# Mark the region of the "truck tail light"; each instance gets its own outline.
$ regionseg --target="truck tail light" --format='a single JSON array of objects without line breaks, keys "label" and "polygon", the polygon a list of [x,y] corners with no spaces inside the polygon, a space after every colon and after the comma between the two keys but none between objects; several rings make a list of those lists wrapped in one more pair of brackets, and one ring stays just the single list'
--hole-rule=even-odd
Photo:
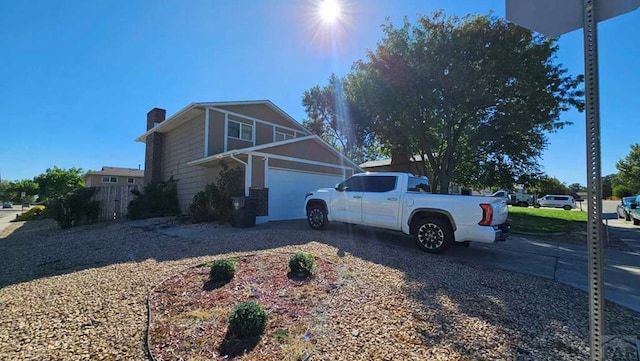
[{"label": "truck tail light", "polygon": [[483,215],[482,219],[478,224],[482,226],[487,226],[491,225],[493,218],[493,208],[491,204],[480,204],[480,208],[481,207],[483,211]]}]

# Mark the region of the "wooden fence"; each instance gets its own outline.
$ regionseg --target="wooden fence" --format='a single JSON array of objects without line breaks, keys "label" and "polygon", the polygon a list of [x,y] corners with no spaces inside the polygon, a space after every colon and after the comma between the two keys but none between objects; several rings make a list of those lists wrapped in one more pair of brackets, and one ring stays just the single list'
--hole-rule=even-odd
[{"label": "wooden fence", "polygon": [[142,191],[142,186],[138,185],[125,185],[123,186],[116,186],[100,187],[99,191],[95,193],[92,199],[100,202],[100,213],[99,220],[104,221],[111,220],[125,217],[127,214],[127,207],[129,203],[135,196],[130,192],[135,189]]}]

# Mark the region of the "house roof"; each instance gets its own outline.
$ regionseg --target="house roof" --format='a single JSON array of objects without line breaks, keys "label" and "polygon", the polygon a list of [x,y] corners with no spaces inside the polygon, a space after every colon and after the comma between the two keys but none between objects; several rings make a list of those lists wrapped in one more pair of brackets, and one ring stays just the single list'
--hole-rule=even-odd
[{"label": "house roof", "polygon": [[308,134],[308,132],[302,125],[269,100],[252,100],[250,101],[238,101],[216,102],[197,102],[191,103],[182,109],[135,139],[138,142],[145,142],[147,136],[155,132],[165,133],[173,129],[198,115],[203,114],[206,108],[211,108],[227,106],[256,105],[266,105],[291,123],[292,127],[295,127]]},{"label": "house roof", "polygon": [[269,143],[247,148],[236,149],[198,159],[187,163],[189,165],[202,165],[212,161],[238,154],[242,154],[261,153],[261,151],[288,144],[311,140],[316,142],[338,156],[344,163],[346,165],[359,171],[364,171],[362,168],[344,155],[328,144],[317,135],[310,135],[308,136],[295,138],[277,142]]},{"label": "house roof", "polygon": [[82,177],[85,178],[91,175],[108,176],[136,177],[144,177],[144,170],[141,170],[133,168],[111,167],[107,166],[103,166],[100,171],[91,171],[87,173]]}]

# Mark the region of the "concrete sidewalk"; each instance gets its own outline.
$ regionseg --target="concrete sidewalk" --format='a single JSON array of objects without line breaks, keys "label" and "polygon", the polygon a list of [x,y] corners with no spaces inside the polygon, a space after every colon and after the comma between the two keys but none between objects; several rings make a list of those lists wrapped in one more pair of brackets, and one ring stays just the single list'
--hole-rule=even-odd
[{"label": "concrete sidewalk", "polygon": [[[444,255],[471,264],[479,264],[498,269],[535,275],[554,280],[588,292],[588,255],[586,246],[547,240],[541,240],[512,235],[506,242],[490,244],[471,243],[470,248],[454,247]],[[604,256],[604,268],[605,298],[636,311],[640,312],[640,253],[636,247],[640,245],[640,241],[635,238],[625,240],[635,251],[621,251],[609,249],[605,249]]]}]

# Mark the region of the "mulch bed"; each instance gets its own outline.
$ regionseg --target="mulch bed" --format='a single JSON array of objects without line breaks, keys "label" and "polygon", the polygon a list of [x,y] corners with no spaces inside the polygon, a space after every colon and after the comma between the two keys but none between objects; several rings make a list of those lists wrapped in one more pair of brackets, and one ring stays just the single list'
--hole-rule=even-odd
[{"label": "mulch bed", "polygon": [[[150,352],[156,360],[234,359],[248,353],[253,360],[267,359],[271,360],[298,359],[306,357],[311,349],[311,324],[319,310],[318,306],[339,286],[340,279],[337,265],[321,258],[316,258],[316,272],[309,278],[288,274],[288,259],[291,254],[273,253],[239,257],[235,259],[236,270],[234,278],[230,282],[213,284],[208,281],[210,268],[203,264],[165,280],[149,294],[150,324],[148,341]],[[255,301],[264,307],[268,314],[268,322],[262,337],[241,339],[227,332],[227,321],[234,305],[247,301]]]}]

